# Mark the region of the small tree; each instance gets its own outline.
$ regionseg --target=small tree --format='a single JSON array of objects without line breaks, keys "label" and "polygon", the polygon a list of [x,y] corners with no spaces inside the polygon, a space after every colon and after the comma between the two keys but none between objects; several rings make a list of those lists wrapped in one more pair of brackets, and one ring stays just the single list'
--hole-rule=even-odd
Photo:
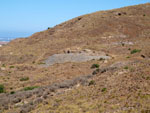
[{"label": "small tree", "polygon": [[51,27],[46,28],[49,29],[51,29]]}]

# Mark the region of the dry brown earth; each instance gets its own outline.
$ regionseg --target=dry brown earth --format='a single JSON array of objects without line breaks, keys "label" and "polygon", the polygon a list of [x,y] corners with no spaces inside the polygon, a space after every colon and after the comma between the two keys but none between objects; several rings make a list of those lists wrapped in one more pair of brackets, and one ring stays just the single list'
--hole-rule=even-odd
[{"label": "dry brown earth", "polygon": [[[41,32],[36,33],[27,38],[21,39],[16,39],[5,45],[0,48],[0,84],[3,84],[5,88],[5,93],[0,94],[0,112],[12,113],[16,112],[25,113],[29,112],[38,113],[81,113],[85,112],[90,113],[150,113],[150,12],[150,3],[106,11],[102,11],[89,14],[78,17]],[[46,62],[45,62],[49,57],[55,55],[81,54],[84,52],[93,55],[101,55],[109,57],[111,59],[94,59],[82,62],[72,62],[71,60],[59,63],[55,63],[52,65],[44,66]],[[37,86],[39,88],[28,91],[23,91],[23,88]],[[91,68],[92,64],[97,64],[97,68]],[[24,78],[29,78],[26,80],[21,80]],[[53,86],[54,90],[49,88]],[[13,92],[15,94],[9,94]]]}]

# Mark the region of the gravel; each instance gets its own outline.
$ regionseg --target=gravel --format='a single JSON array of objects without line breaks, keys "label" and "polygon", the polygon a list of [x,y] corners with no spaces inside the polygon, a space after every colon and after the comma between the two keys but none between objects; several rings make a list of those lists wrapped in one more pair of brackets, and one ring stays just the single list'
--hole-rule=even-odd
[{"label": "gravel", "polygon": [[45,65],[48,66],[49,66],[59,63],[74,62],[84,62],[89,61],[95,59],[95,60],[100,59],[107,59],[105,60],[112,58],[108,56],[91,55],[87,53],[70,53],[68,54],[55,54],[51,56],[46,60],[45,61]]}]

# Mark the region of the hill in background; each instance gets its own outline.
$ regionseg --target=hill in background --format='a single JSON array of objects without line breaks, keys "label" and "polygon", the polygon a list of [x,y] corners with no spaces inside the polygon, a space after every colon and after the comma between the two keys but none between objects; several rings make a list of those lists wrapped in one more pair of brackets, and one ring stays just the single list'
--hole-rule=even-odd
[{"label": "hill in background", "polygon": [[64,113],[69,112],[73,113],[86,112],[94,113],[103,112],[113,113],[114,112],[120,113],[135,112],[139,112],[146,113],[150,112],[150,43],[150,3],[106,11],[102,11],[80,16],[49,29],[34,34],[28,38],[16,39],[0,48],[0,62],[1,66],[0,71],[0,82],[5,88],[5,93],[0,94],[0,108],[5,111],[28,112],[30,111],[35,113],[60,112]]}]

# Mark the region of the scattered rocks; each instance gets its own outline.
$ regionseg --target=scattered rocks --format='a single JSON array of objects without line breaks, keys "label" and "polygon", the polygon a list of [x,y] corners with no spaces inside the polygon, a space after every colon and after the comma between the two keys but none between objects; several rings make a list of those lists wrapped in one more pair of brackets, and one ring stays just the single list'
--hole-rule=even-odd
[{"label": "scattered rocks", "polygon": [[134,45],[134,43],[132,42],[116,42],[112,44],[117,45],[123,45],[121,46],[130,45]]},{"label": "scattered rocks", "polygon": [[38,104],[42,102],[44,100],[42,98],[38,98],[34,100],[33,103],[34,104]]},{"label": "scattered rocks", "polygon": [[13,98],[13,103],[19,103],[21,100],[21,98],[15,98],[14,100]]},{"label": "scattered rocks", "polygon": [[32,109],[32,107],[30,106],[26,107],[22,107],[20,111],[20,113],[27,113],[31,111]]}]

